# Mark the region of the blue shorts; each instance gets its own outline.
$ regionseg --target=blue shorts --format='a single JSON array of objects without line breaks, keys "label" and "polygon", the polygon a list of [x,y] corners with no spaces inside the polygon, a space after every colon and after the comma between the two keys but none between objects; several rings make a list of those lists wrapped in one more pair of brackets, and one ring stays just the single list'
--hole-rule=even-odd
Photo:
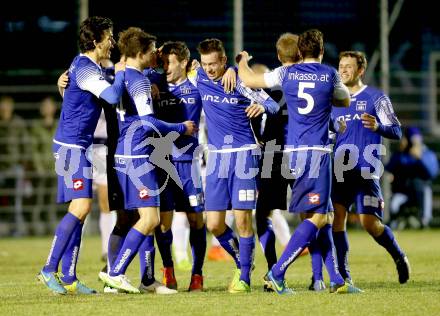
[{"label": "blue shorts", "polygon": [[92,183],[92,165],[86,156],[86,149],[61,145],[54,143],[53,146],[53,152],[55,160],[55,170],[58,176],[57,203],[64,203],[69,202],[74,199],[85,198],[93,198]]},{"label": "blue shorts", "polygon": [[210,152],[207,160],[205,198],[205,211],[221,211],[233,209],[244,210],[250,210],[255,209],[256,203],[256,178],[258,174],[258,156],[252,154],[252,150],[224,153]]},{"label": "blue shorts", "polygon": [[182,185],[182,188],[178,185],[169,177],[162,171],[159,172],[159,183],[167,182],[165,189],[161,193],[160,197],[161,205],[161,211],[169,211],[174,210],[178,211],[199,213],[204,211],[204,199],[200,167],[199,163],[197,161],[193,162],[189,161],[175,161],[173,163],[176,168],[178,174]]},{"label": "blue shorts", "polygon": [[156,167],[150,163],[148,157],[142,158],[129,158],[121,156],[115,156],[115,166],[119,182],[123,193],[124,203],[124,208],[128,210],[144,207],[157,207],[160,205],[159,196],[159,190]]},{"label": "blue shorts", "polygon": [[342,205],[348,210],[350,210],[351,206],[355,205],[356,213],[359,214],[366,214],[373,215],[381,219],[383,218],[383,214],[384,202],[380,186],[379,179],[367,179],[363,178],[359,170],[352,170],[348,171],[345,171],[343,175],[343,182],[337,182],[336,178],[333,178],[332,201]]},{"label": "blue shorts", "polygon": [[316,150],[310,150],[306,151],[291,152],[291,169],[292,175],[296,178],[292,190],[292,195],[289,212],[300,213],[315,213],[326,214],[332,210],[332,205],[330,197],[331,184],[332,180],[331,175],[331,160],[330,153]]}]

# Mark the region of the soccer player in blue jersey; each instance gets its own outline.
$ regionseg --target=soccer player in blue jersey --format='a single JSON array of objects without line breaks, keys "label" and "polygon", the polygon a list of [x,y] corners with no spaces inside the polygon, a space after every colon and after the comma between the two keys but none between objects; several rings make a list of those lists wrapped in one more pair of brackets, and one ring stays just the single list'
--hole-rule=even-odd
[{"label": "soccer player in blue jersey", "polygon": [[336,120],[343,120],[348,124],[345,133],[337,134],[335,148],[334,182],[332,196],[335,209],[335,216],[333,226],[333,235],[337,253],[340,273],[346,279],[351,280],[348,262],[348,253],[349,247],[346,229],[346,220],[349,209],[354,203],[362,226],[374,239],[377,243],[385,248],[394,260],[398,273],[399,283],[405,283],[409,279],[410,269],[408,258],[399,246],[390,228],[382,223],[384,202],[379,181],[380,173],[384,170],[379,157],[382,153],[382,137],[393,139],[400,139],[402,135],[400,124],[395,114],[389,97],[377,89],[366,85],[361,81],[367,67],[367,61],[364,53],[356,51],[340,52],[339,71],[342,81],[349,89],[351,96],[351,102],[349,107],[344,109],[334,109],[332,113]]},{"label": "soccer player in blue jersey", "polygon": [[[127,235],[117,257],[108,274],[100,273],[100,278],[111,287],[131,293],[137,293],[141,291],[132,285],[125,275],[125,271],[139,249],[154,248],[153,233],[159,222],[159,189],[155,167],[168,167],[165,160],[166,150],[163,143],[155,142],[153,136],[155,132],[166,134],[165,141],[170,138],[168,132],[176,132],[180,134],[192,135],[196,130],[195,122],[189,121],[174,124],[166,123],[156,118],[153,111],[150,82],[143,74],[144,69],[154,63],[156,56],[155,37],[135,27],[131,27],[121,33],[118,42],[118,46],[121,52],[126,58],[125,89],[118,111],[118,115],[120,135],[115,156],[119,182],[124,193],[124,209],[129,210],[137,210],[139,219],[130,230]],[[150,284],[141,283],[142,291],[150,291],[149,287],[155,287],[155,281],[153,276]],[[145,259],[143,270],[151,270],[153,264],[150,257]],[[168,173],[174,172],[169,168]]]},{"label": "soccer player in blue jersey", "polygon": [[[255,207],[256,201],[256,181],[255,177],[258,171],[258,158],[254,151],[258,146],[251,128],[249,119],[266,111],[274,113],[279,109],[278,104],[274,101],[263,91],[255,91],[243,86],[242,82],[238,79],[234,90],[230,93],[226,93],[221,84],[221,80],[226,71],[226,58],[223,43],[217,39],[207,39],[199,43],[198,48],[202,67],[198,69],[194,76],[190,78],[197,87],[202,98],[208,132],[208,141],[210,148],[210,154],[208,158],[205,194],[205,209],[207,213],[207,227],[216,237],[224,249],[234,258],[237,267],[228,292],[235,293],[249,292],[255,245],[254,233],[252,226],[252,211]],[[240,241],[238,241],[231,228],[225,224],[225,215],[227,209],[233,209]]]},{"label": "soccer player in blue jersey", "polygon": [[[110,103],[117,103],[123,91],[123,80],[124,76],[123,65],[117,63],[116,68],[117,73],[113,86],[104,80],[99,61],[110,56],[110,52],[114,44],[112,31],[113,27],[112,21],[107,18],[94,16],[87,19],[81,23],[79,34],[79,43],[81,54],[74,59],[69,69],[70,82],[65,91],[59,124],[54,139],[54,148],[55,166],[58,177],[58,191],[57,202],[62,203],[70,202],[68,212],[58,225],[47,261],[45,265],[38,275],[39,279],[52,291],[59,294],[73,293],[84,294],[92,294],[97,292],[87,287],[76,278],[76,264],[81,242],[81,237],[83,222],[91,209],[92,201],[92,186],[91,163],[86,157],[86,151],[92,143],[93,135],[101,110],[98,104],[98,98],[103,99]],[[60,281],[57,271],[60,260],[62,263],[62,276]]]},{"label": "soccer player in blue jersey", "polygon": [[[281,168],[283,167],[282,160],[283,153],[282,152],[287,136],[287,125],[288,121],[287,108],[283,94],[280,87],[276,87],[271,93],[272,97],[280,103],[280,111],[275,115],[267,117],[262,138],[265,145],[264,153],[260,162],[261,167],[256,208],[256,218],[257,234],[267,262],[268,270],[277,262],[277,258],[275,246],[275,236],[272,224],[271,214],[274,209],[285,210],[287,206],[287,188],[293,182],[282,176]],[[276,42],[277,57],[283,66],[288,66],[292,65],[300,60],[297,45],[298,35],[290,33],[283,33]],[[264,291],[272,291],[265,283]],[[268,159],[272,159],[272,164],[264,163]],[[265,170],[263,166],[271,167]]]},{"label": "soccer player in blue jersey", "polygon": [[[198,291],[203,290],[203,278],[202,270],[206,249],[206,229],[203,218],[204,204],[200,173],[200,167],[197,157],[192,157],[198,145],[197,135],[190,136],[182,135],[174,141],[171,156],[171,160],[175,166],[180,179],[179,186],[173,180],[168,179],[166,188],[161,194],[161,224],[156,230],[156,240],[161,254],[164,267],[164,276],[163,283],[172,289],[177,287],[171,253],[171,246],[173,238],[171,227],[174,209],[179,212],[186,212],[190,227],[190,234],[189,239],[192,250],[193,258],[191,281],[189,287],[189,291]],[[164,73],[159,79],[160,99],[154,102],[155,112],[159,118],[167,122],[174,123],[190,120],[199,125],[202,108],[201,98],[197,89],[187,78],[187,72],[190,68],[190,52],[185,43],[181,42],[167,42],[161,47],[160,56]]]},{"label": "soccer player in blue jersey", "polygon": [[342,83],[336,69],[321,63],[324,51],[323,36],[319,30],[313,29],[300,34],[298,41],[298,46],[303,62],[299,64],[279,67],[272,72],[261,75],[256,75],[252,72],[247,63],[249,58],[248,52],[242,52],[239,64],[239,75],[245,84],[251,87],[260,88],[281,86],[287,103],[288,111],[288,136],[286,144],[286,151],[291,153],[291,172],[295,179],[292,191],[292,197],[289,211],[303,213],[303,222],[297,227],[281,257],[265,276],[265,281],[279,294],[291,294],[295,292],[287,286],[285,279],[285,272],[289,265],[296,260],[305,247],[317,240],[325,260],[331,283],[330,291],[339,293],[360,292],[353,285],[346,283],[339,273],[337,267],[337,263],[333,255],[334,249],[329,214],[332,209],[330,197],[331,185],[331,164],[328,133],[332,105],[345,107],[349,106],[349,95],[348,90]]}]

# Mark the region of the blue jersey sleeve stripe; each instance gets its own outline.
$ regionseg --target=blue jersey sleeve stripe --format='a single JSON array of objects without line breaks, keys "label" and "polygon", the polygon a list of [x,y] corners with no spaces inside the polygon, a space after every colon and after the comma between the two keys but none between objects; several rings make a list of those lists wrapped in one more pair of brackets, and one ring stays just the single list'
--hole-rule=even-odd
[{"label": "blue jersey sleeve stripe", "polygon": [[400,125],[400,123],[397,117],[394,112],[394,110],[392,104],[390,100],[386,95],[382,95],[376,100],[374,104],[377,115],[381,124],[386,125]]},{"label": "blue jersey sleeve stripe", "polygon": [[76,74],[76,79],[78,86],[80,89],[88,91],[92,93],[97,97],[110,85],[105,79],[96,66],[85,66],[77,69]]},{"label": "blue jersey sleeve stripe", "polygon": [[139,80],[129,87],[129,92],[132,97],[136,107],[139,116],[144,116],[153,113],[152,101],[151,92],[151,87],[149,81],[143,78],[143,80]]}]

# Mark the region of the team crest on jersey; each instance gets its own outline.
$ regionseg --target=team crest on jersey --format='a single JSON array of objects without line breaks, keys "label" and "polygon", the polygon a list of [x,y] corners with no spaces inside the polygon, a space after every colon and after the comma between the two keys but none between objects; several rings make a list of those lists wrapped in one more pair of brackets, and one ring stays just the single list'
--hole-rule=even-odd
[{"label": "team crest on jersey", "polygon": [[320,204],[320,194],[318,193],[308,193],[308,198],[309,204],[315,205]]},{"label": "team crest on jersey", "polygon": [[190,86],[188,86],[184,85],[186,86],[181,86],[180,89],[181,93],[184,94],[191,94],[191,90],[192,91]]},{"label": "team crest on jersey", "polygon": [[367,101],[356,101],[356,111],[362,111],[362,112],[366,111]]},{"label": "team crest on jersey", "polygon": [[73,189],[76,191],[83,190],[84,188],[84,183],[82,179],[73,179]]},{"label": "team crest on jersey", "polygon": [[149,198],[149,197],[147,189],[143,188],[145,189],[140,190],[139,193],[139,198],[145,200]]}]

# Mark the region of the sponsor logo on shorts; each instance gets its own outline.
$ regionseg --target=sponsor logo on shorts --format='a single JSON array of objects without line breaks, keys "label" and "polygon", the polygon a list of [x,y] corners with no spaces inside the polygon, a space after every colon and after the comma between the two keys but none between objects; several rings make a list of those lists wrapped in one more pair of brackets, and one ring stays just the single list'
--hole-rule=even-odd
[{"label": "sponsor logo on shorts", "polygon": [[371,207],[376,208],[382,207],[382,205],[383,201],[379,200],[379,198],[374,196],[369,196],[365,195],[363,199],[363,206],[367,207]]},{"label": "sponsor logo on shorts", "polygon": [[84,188],[84,183],[82,179],[73,179],[73,189],[76,191],[83,190]]},{"label": "sponsor logo on shorts", "polygon": [[310,193],[306,196],[308,196],[309,204],[313,204],[314,205],[320,204],[320,194],[318,193]]},{"label": "sponsor logo on shorts", "polygon": [[255,199],[255,190],[239,190],[239,201],[254,201]]},{"label": "sponsor logo on shorts", "polygon": [[149,198],[149,197],[147,189],[143,188],[145,189],[140,190],[139,193],[139,198],[145,200]]}]

